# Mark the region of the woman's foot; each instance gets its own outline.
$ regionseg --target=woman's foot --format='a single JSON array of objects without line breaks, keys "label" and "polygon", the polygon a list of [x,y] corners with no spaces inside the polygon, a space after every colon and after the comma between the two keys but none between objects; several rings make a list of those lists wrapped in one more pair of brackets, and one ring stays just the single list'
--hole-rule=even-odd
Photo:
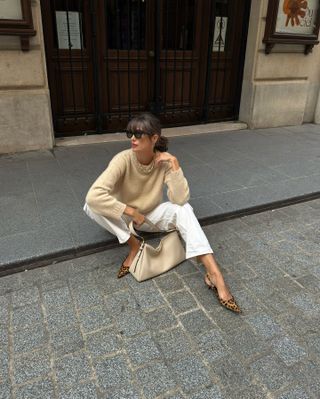
[{"label": "woman's foot", "polygon": [[125,275],[129,273],[129,269],[135,257],[139,250],[139,246],[135,247],[136,248],[131,249],[128,255],[123,262],[119,270],[118,274],[118,278],[124,277]]},{"label": "woman's foot", "polygon": [[205,282],[209,289],[212,289],[215,294],[219,300],[220,304],[228,309],[237,313],[241,313],[241,309],[240,308],[226,286],[223,280],[219,282],[219,290],[218,287],[218,282],[213,282],[213,276],[211,276],[208,272],[205,276]]}]

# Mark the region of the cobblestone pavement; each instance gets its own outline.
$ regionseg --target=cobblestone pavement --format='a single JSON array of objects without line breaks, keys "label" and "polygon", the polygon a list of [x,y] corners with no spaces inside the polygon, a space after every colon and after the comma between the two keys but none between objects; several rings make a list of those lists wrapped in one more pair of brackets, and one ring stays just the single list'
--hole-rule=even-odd
[{"label": "cobblestone pavement", "polygon": [[136,283],[130,275],[118,281],[116,272],[127,250],[123,247],[58,264],[1,278],[0,285],[0,398],[32,399],[63,398],[88,398],[133,399],[137,398],[248,399],[253,398],[296,399],[319,398],[320,386],[320,338],[319,334],[320,316],[320,200],[305,203],[204,227],[227,280],[244,313],[241,317],[222,308],[203,282],[203,270],[187,261],[169,273],[144,283]]}]

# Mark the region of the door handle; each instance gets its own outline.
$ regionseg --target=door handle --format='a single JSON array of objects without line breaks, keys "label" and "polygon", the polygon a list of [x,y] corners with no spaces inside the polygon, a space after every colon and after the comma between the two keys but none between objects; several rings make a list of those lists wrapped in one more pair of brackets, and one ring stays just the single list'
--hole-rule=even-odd
[{"label": "door handle", "polygon": [[154,50],[150,50],[148,53],[149,57],[153,58],[155,55],[155,54]]}]

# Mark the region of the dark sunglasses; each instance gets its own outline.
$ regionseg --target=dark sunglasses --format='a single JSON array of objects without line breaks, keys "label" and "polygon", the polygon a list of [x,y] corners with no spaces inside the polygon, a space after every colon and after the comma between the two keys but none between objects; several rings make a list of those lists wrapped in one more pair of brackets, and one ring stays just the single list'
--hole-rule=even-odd
[{"label": "dark sunglasses", "polygon": [[133,135],[134,135],[136,139],[140,139],[144,134],[149,134],[140,130],[125,130],[125,132],[127,136],[129,139],[133,137]]}]

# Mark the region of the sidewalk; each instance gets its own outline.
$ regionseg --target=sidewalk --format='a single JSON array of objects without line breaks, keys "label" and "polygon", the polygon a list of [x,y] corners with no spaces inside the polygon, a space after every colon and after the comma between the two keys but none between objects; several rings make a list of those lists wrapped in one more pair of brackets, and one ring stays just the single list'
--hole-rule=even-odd
[{"label": "sidewalk", "polygon": [[[114,238],[89,219],[82,210],[85,195],[93,181],[105,168],[112,157],[118,152],[129,147],[127,142],[113,142],[104,144],[57,148],[52,151],[40,151],[0,157],[0,181],[1,185],[0,200],[1,209],[0,220],[0,274],[38,262],[48,262],[56,258],[65,256],[70,258],[95,248],[116,245]],[[311,194],[315,198],[320,196],[320,125],[306,124],[301,126],[195,135],[171,138],[169,151],[177,156],[191,187],[191,203],[196,214],[202,223],[250,208],[267,206],[278,201],[284,201]]]}]

